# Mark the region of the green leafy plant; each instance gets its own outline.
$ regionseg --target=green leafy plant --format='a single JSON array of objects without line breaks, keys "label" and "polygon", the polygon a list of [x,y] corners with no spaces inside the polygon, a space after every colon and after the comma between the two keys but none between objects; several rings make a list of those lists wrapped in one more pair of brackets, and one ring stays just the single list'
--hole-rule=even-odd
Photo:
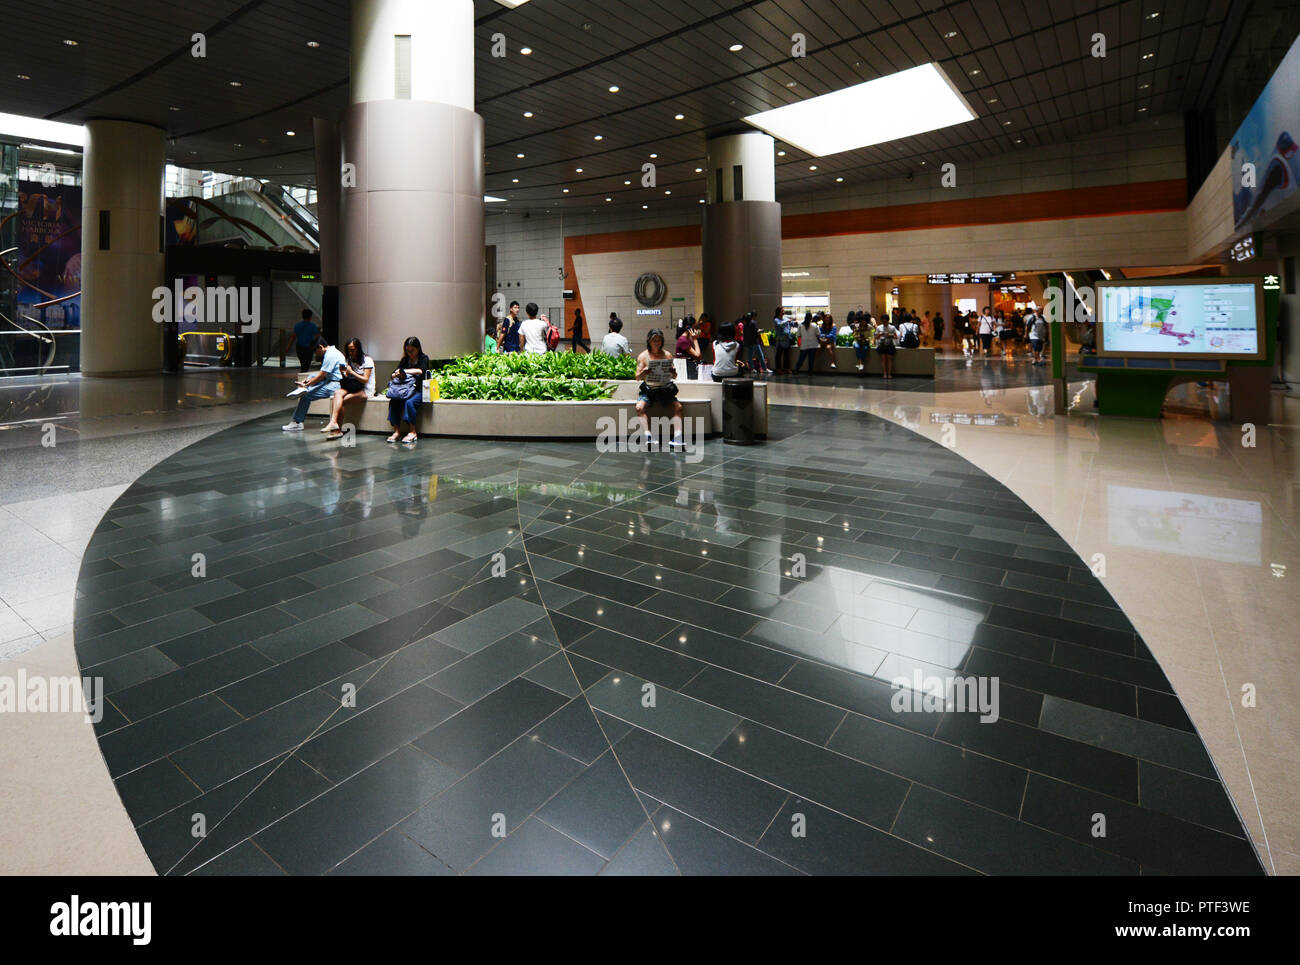
[{"label": "green leafy plant", "polygon": [[440,397],[444,399],[508,401],[592,401],[612,398],[615,386],[597,381],[557,378],[544,378],[523,374],[491,375],[459,375],[445,376],[446,367],[438,375]]},{"label": "green leafy plant", "polygon": [[542,378],[590,379],[608,379],[629,380],[635,377],[636,365],[635,358],[630,356],[610,356],[599,353],[546,352],[541,353],[476,354],[457,358],[438,369],[438,376],[473,376],[478,377],[515,375]]},{"label": "green leafy plant", "polygon": [[852,346],[854,336],[850,333],[846,333],[844,334],[837,334],[835,344],[838,346]]}]

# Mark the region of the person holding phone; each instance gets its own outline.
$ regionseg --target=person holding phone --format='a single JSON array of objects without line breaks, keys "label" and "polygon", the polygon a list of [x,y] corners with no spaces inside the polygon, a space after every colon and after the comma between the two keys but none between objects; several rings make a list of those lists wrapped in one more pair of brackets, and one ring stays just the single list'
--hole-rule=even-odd
[{"label": "person holding phone", "polygon": [[[403,357],[390,379],[386,394],[389,399],[388,421],[395,431],[385,440],[390,443],[402,442],[410,445],[417,441],[416,421],[419,407],[422,403],[423,380],[430,367],[430,360],[423,352],[418,338],[413,336],[406,339],[403,348]],[[403,425],[407,426],[409,432],[403,437],[401,431]]]}]

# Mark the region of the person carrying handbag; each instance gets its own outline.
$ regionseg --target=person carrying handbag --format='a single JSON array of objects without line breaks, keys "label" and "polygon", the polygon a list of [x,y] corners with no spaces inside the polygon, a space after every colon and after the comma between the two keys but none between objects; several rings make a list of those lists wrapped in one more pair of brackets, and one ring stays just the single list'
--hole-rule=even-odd
[{"label": "person carrying handbag", "polygon": [[[423,352],[418,338],[413,336],[406,339],[403,349],[403,358],[390,378],[386,394],[389,401],[388,421],[395,431],[385,440],[390,443],[415,443],[418,438],[416,423],[419,407],[422,403],[423,381],[430,367],[430,360]],[[402,425],[408,426],[407,434],[402,436]]]}]

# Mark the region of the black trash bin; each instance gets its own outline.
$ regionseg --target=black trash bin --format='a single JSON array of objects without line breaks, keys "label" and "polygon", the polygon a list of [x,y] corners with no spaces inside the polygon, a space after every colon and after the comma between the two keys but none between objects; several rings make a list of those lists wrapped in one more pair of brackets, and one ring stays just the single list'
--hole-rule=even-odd
[{"label": "black trash bin", "polygon": [[179,338],[179,324],[174,323],[163,323],[163,370],[171,374],[181,370],[181,346]]},{"label": "black trash bin", "polygon": [[754,419],[754,383],[751,379],[727,378],[722,381],[722,393],[723,441],[728,444],[743,445],[751,445],[755,444]]},{"label": "black trash bin", "polygon": [[242,367],[252,367],[254,363],[254,343],[255,335],[251,333],[242,333],[236,336],[235,365]]}]

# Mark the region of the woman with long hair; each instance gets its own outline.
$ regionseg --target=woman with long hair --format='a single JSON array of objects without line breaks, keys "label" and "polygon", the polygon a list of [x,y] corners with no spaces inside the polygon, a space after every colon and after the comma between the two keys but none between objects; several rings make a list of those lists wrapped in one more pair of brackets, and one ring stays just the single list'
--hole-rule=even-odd
[{"label": "woman with long hair", "polygon": [[[390,443],[413,443],[417,441],[416,421],[419,407],[422,402],[422,391],[423,381],[430,367],[430,360],[423,352],[418,337],[412,336],[405,340],[402,359],[391,377],[386,395],[389,399],[388,421],[395,431],[385,440]],[[404,437],[401,431],[403,425],[407,426],[408,432]]]},{"label": "woman with long hair", "polygon": [[344,350],[345,361],[340,372],[340,387],[335,391],[332,402],[331,418],[329,424],[321,430],[332,439],[342,435],[339,420],[343,406],[350,401],[368,399],[374,395],[375,388],[374,361],[365,354],[360,339],[354,338],[346,343]]}]

